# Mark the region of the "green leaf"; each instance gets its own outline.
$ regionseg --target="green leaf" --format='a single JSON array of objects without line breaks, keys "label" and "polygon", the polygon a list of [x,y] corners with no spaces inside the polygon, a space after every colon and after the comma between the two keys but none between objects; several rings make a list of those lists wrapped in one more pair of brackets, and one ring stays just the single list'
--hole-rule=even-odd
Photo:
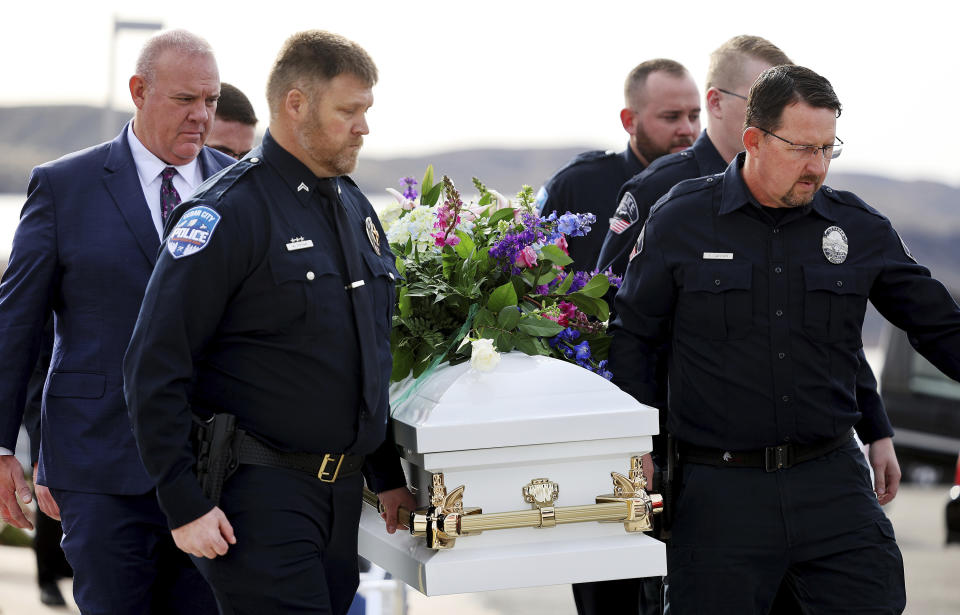
[{"label": "green leaf", "polygon": [[580,293],[587,296],[595,298],[600,298],[604,296],[609,288],[610,285],[609,280],[605,274],[597,274],[591,278],[583,288],[578,291]]},{"label": "green leaf", "polygon": [[405,318],[411,316],[411,301],[408,288],[402,287],[398,294],[398,307],[401,317]]},{"label": "green leaf", "polygon": [[421,204],[427,206],[432,206],[436,204],[441,194],[443,185],[441,182],[435,185],[427,192],[422,193],[421,198]]},{"label": "green leaf", "polygon": [[540,337],[552,337],[564,330],[564,327],[553,321],[539,316],[523,316],[518,325],[520,331],[529,335]]},{"label": "green leaf", "polygon": [[475,244],[472,238],[467,234],[457,229],[456,236],[461,240],[454,248],[457,255],[462,259],[466,259],[470,257],[475,248]]},{"label": "green leaf", "polygon": [[548,354],[544,352],[542,346],[537,338],[521,333],[514,336],[515,347],[522,352],[528,355],[534,356]]},{"label": "green leaf", "polygon": [[572,303],[589,316],[593,316],[602,321],[606,321],[609,317],[609,308],[604,300],[585,295],[578,291],[567,295],[566,299]]},{"label": "green leaf", "polygon": [[496,288],[491,294],[486,306],[493,312],[497,313],[505,307],[512,305],[517,305],[517,294],[512,282],[508,282]]},{"label": "green leaf", "polygon": [[571,271],[566,277],[564,281],[559,285],[555,291],[556,294],[564,295],[568,292],[571,287],[575,277]]},{"label": "green leaf", "polygon": [[555,245],[547,244],[542,247],[541,252],[544,258],[559,266],[564,266],[573,262],[573,259],[564,253],[562,249]]},{"label": "green leaf", "polygon": [[434,186],[434,170],[432,164],[427,166],[427,168],[421,183],[421,204],[427,204],[425,201],[426,193]]},{"label": "green leaf", "polygon": [[510,352],[514,347],[514,336],[510,333],[506,331],[498,331],[495,338],[495,344],[497,351],[503,353]]},{"label": "green leaf", "polygon": [[515,306],[506,306],[499,311],[497,322],[502,329],[510,330],[516,327],[521,318],[521,311]]},{"label": "green leaf", "polygon": [[402,346],[393,350],[393,360],[391,376],[391,381],[396,382],[406,378],[409,374],[413,365],[414,357],[412,350],[408,347]]},{"label": "green leaf", "polygon": [[535,285],[537,286],[549,284],[551,282],[557,277],[558,273],[555,269],[551,269],[536,279]]},{"label": "green leaf", "polygon": [[491,203],[493,199],[492,195],[489,193],[484,193],[482,197],[481,197],[476,205],[481,206],[487,205]]},{"label": "green leaf", "polygon": [[504,220],[512,220],[514,216],[514,208],[505,208],[496,211],[490,216],[490,220],[489,224],[494,227],[499,221]]},{"label": "green leaf", "polygon": [[473,324],[475,328],[486,327],[491,327],[496,324],[496,320],[491,312],[485,308],[479,308],[474,318]]}]

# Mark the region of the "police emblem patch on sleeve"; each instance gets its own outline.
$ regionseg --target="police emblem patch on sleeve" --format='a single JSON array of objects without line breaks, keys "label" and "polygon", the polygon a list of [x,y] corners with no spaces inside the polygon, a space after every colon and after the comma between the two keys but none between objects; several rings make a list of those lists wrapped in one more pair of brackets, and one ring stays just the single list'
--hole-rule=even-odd
[{"label": "police emblem patch on sleeve", "polygon": [[610,220],[610,230],[619,235],[639,220],[639,213],[637,204],[631,192],[627,191],[622,198],[614,215]]},{"label": "police emblem patch on sleeve", "polygon": [[542,212],[543,208],[546,203],[548,199],[548,192],[545,187],[546,186],[541,186],[535,197],[534,204],[538,212]]},{"label": "police emblem patch on sleeve", "polygon": [[177,259],[194,254],[208,245],[215,229],[221,218],[220,214],[212,209],[204,206],[196,206],[185,212],[171,232],[166,241],[167,249],[172,256]]},{"label": "police emblem patch on sleeve", "polygon": [[634,247],[629,256],[629,261],[632,261],[634,257],[641,253],[643,249],[644,238],[645,230],[645,224],[641,229],[638,238]]}]

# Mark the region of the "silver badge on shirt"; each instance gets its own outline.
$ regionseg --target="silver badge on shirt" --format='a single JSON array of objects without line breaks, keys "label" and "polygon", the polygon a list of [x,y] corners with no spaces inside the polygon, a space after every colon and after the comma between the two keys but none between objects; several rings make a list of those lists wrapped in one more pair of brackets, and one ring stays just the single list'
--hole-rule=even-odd
[{"label": "silver badge on shirt", "polygon": [[824,255],[828,261],[834,264],[841,264],[846,260],[848,253],[848,239],[844,231],[839,226],[830,226],[824,232],[822,240],[822,250]]},{"label": "silver badge on shirt", "polygon": [[365,219],[365,225],[368,238],[373,248],[378,256],[381,254],[380,243],[380,235],[370,216]]}]

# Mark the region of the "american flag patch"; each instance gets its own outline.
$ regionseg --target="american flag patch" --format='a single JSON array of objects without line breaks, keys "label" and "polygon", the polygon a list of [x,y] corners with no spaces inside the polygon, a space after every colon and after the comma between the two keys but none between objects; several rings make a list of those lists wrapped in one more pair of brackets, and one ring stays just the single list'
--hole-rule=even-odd
[{"label": "american flag patch", "polygon": [[609,227],[611,231],[617,234],[622,234],[623,231],[630,227],[632,223],[628,221],[621,218],[611,218]]}]

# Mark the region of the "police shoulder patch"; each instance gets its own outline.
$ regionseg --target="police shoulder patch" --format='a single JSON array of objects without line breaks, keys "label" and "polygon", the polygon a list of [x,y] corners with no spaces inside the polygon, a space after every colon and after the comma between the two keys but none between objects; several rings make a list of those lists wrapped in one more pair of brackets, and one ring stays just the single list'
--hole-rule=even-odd
[{"label": "police shoulder patch", "polygon": [[546,186],[541,186],[535,197],[534,204],[538,212],[542,212],[543,208],[546,203],[548,199],[548,191]]},{"label": "police shoulder patch", "polygon": [[609,228],[613,233],[620,234],[639,220],[639,210],[635,199],[632,193],[628,189],[625,193],[618,206],[613,218],[611,218]]},{"label": "police shoulder patch", "polygon": [[166,241],[166,248],[172,256],[177,259],[197,253],[208,245],[215,229],[221,218],[218,212],[206,206],[197,206],[191,208],[184,213],[171,231]]}]

